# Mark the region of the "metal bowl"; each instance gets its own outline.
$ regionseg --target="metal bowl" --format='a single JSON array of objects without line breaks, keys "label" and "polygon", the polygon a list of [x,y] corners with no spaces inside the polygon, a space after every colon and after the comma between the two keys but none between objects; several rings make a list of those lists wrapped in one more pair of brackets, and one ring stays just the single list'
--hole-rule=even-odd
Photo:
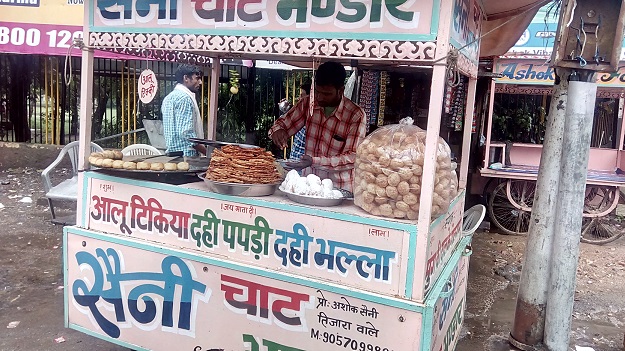
[{"label": "metal bowl", "polygon": [[281,191],[286,194],[287,198],[295,202],[307,205],[321,207],[326,207],[337,206],[341,204],[345,198],[345,197],[337,199],[330,199],[326,198],[305,196],[296,194],[286,191],[281,187],[280,188]]},{"label": "metal bowl", "polygon": [[197,176],[203,180],[209,191],[221,194],[246,197],[255,197],[272,195],[276,190],[280,183],[270,184],[251,184],[229,183],[214,181],[205,178],[205,173],[201,173]]}]

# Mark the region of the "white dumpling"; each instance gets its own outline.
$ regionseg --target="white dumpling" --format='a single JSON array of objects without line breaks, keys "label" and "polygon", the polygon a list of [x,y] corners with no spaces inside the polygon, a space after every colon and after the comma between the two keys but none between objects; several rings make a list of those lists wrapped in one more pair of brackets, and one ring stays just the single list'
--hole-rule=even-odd
[{"label": "white dumpling", "polygon": [[324,188],[322,190],[322,197],[328,199],[333,199],[334,197],[333,190]]},{"label": "white dumpling", "polygon": [[289,181],[298,179],[300,177],[299,173],[295,170],[290,170],[287,174],[285,178],[285,181]]},{"label": "white dumpling", "polygon": [[331,179],[323,179],[321,182],[323,189],[332,190],[333,188],[333,183]]},{"label": "white dumpling", "polygon": [[323,193],[322,188],[320,184],[312,183],[314,184],[309,184],[309,190],[308,194],[311,196],[321,197]]},{"label": "white dumpling", "polygon": [[292,192],[299,195],[307,195],[309,191],[309,189],[306,178],[301,177],[297,179],[293,187],[293,191]]},{"label": "white dumpling", "polygon": [[297,179],[292,179],[287,181],[285,179],[286,184],[284,187],[285,190],[292,193],[294,192],[294,188],[296,183],[297,183]]},{"label": "white dumpling", "polygon": [[313,174],[310,174],[306,176],[306,180],[307,179],[309,185],[316,184],[320,185],[322,184],[321,180],[317,175]]},{"label": "white dumpling", "polygon": [[333,190],[332,192],[333,194],[333,198],[335,199],[339,199],[343,197],[343,193],[341,191],[337,190]]}]

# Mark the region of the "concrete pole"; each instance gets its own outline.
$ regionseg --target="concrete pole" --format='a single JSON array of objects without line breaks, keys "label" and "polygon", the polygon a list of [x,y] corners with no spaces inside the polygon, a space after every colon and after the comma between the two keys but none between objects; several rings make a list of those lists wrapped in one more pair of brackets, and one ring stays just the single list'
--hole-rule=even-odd
[{"label": "concrete pole", "polygon": [[548,263],[552,252],[553,234],[557,201],[562,147],[565,126],[568,83],[567,78],[570,72],[559,68],[557,72],[563,78],[555,85],[550,107],[546,122],[546,127],[535,194],[529,227],[529,231],[517,299],[514,322],[510,336],[510,341],[514,346],[526,350],[537,344],[542,342],[545,322],[545,309],[550,271]]},{"label": "concrete pole", "polygon": [[579,73],[583,81],[569,81],[569,97],[566,110],[567,120],[565,130],[562,156],[557,209],[555,213],[555,225],[554,242],[551,260],[551,271],[548,289],[545,324],[544,343],[550,351],[568,351],[571,326],[571,317],[573,308],[577,269],[579,256],[580,235],[585,194],[585,189],[597,87],[594,81],[594,72]]}]

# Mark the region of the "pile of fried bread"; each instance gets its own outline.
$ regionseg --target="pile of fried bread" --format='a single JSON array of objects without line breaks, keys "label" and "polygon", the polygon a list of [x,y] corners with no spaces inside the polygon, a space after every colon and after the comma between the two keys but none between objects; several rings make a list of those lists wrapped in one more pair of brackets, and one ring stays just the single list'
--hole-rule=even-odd
[{"label": "pile of fried bread", "polygon": [[206,173],[206,178],[218,182],[246,184],[271,184],[281,182],[281,177],[277,169],[275,159],[272,153],[261,148],[246,148],[236,145],[228,145],[213,151],[208,169]]},{"label": "pile of fried bread", "polygon": [[88,160],[90,164],[96,167],[107,168],[131,170],[169,171],[188,171],[190,167],[188,162],[180,162],[176,163],[170,162],[165,163],[159,162],[151,162],[141,161],[137,162],[131,161],[123,161],[123,154],[117,150],[106,150],[104,151],[91,153]]}]

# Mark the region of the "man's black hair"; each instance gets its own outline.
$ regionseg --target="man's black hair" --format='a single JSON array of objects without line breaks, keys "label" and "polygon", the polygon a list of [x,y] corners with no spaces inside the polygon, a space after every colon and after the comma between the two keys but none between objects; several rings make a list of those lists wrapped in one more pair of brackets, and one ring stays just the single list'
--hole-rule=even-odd
[{"label": "man's black hair", "polygon": [[177,69],[175,73],[175,77],[177,82],[182,84],[184,81],[184,76],[191,78],[195,75],[202,76],[202,73],[200,69],[194,66],[188,65],[182,65],[177,68]]},{"label": "man's black hair", "polygon": [[338,62],[333,61],[329,61],[324,63],[319,66],[316,72],[315,80],[316,80],[315,84],[319,86],[332,86],[338,89],[343,88],[345,84],[346,74],[345,68]]},{"label": "man's black hair", "polygon": [[307,80],[304,80],[300,88],[301,89],[305,91],[308,96],[310,93],[311,87],[311,83],[310,79],[305,79]]}]

